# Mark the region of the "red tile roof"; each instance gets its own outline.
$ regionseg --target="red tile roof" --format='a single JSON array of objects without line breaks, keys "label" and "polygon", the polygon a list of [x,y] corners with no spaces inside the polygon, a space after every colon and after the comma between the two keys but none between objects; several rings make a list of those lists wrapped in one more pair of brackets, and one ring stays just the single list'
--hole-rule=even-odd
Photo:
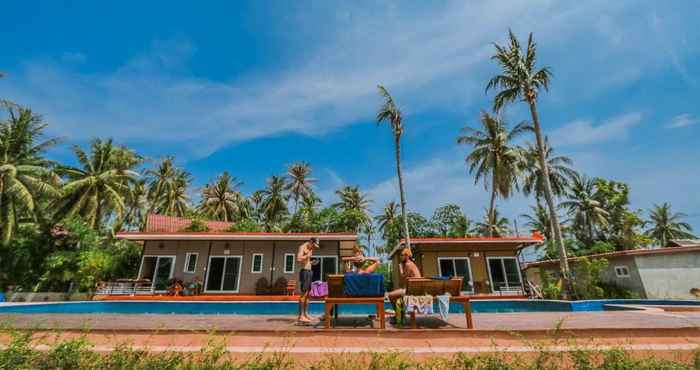
[{"label": "red tile roof", "polygon": [[[149,214],[147,217],[146,226],[143,232],[156,232],[167,233],[180,232],[192,223],[191,219],[154,214]],[[206,226],[208,227],[210,232],[222,232],[230,229],[234,224],[230,222],[214,221],[203,221]]]},{"label": "red tile roof", "polygon": [[[666,254],[690,252],[700,252],[700,246],[692,246],[690,247],[672,247],[652,249],[639,249],[602,253],[588,255],[584,257],[591,259],[598,258],[615,258],[625,256],[650,255],[659,254]],[[525,269],[533,267],[538,267],[546,265],[559,263],[558,259],[547,260],[527,263],[524,268]],[[567,261],[573,262],[585,256],[577,256],[575,257],[569,257]]]}]

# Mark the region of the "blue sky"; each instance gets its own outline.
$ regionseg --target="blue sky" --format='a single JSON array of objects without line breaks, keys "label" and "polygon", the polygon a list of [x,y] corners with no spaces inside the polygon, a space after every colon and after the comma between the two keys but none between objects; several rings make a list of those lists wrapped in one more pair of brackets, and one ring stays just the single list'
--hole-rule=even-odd
[{"label": "blue sky", "polygon": [[[0,81],[0,96],[36,109],[50,125],[50,135],[65,137],[65,144],[49,153],[57,160],[73,161],[67,144],[85,145],[92,137],[111,137],[154,159],[171,153],[194,174],[199,187],[225,169],[244,182],[244,193],[262,187],[267,176],[282,173],[287,163],[304,160],[312,163],[322,199],[332,201],[333,191],[344,184],[359,185],[373,198],[376,210],[397,196],[391,136],[387,127],[377,127],[372,118],[381,101],[375,89],[378,82],[388,87],[404,111],[406,130],[403,147],[409,207],[430,216],[434,208],[449,202],[458,203],[472,218],[481,218],[488,196],[481,185],[475,185],[463,162],[467,148],[455,145],[455,137],[464,123],[474,124],[481,109],[490,107],[491,95],[484,95],[485,84],[496,68],[489,58],[493,51],[492,42],[504,42],[509,26],[522,38],[533,31],[540,48],[540,62],[551,67],[555,76],[550,92],[540,96],[541,121],[557,152],[571,156],[578,171],[630,183],[633,208],[643,209],[668,200],[700,231],[700,103],[700,30],[696,24],[700,11],[695,0],[660,3],[652,1],[515,1],[490,3],[397,1],[375,2],[293,2],[281,1],[181,3],[165,2],[11,2],[2,6],[5,19],[0,25],[0,69],[9,75]],[[510,217],[526,212],[531,200],[516,197],[499,201],[501,210]],[[519,103],[507,110],[507,118],[514,123],[528,118],[526,107]]]}]

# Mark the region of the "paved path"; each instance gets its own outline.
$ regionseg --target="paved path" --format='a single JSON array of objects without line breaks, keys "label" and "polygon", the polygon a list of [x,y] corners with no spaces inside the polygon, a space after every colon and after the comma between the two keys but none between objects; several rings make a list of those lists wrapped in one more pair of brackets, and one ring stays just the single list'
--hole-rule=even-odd
[{"label": "paved path", "polygon": [[[212,330],[234,332],[316,332],[324,330],[321,323],[309,326],[297,326],[293,317],[286,316],[224,315],[168,315],[150,314],[144,315],[122,314],[0,314],[0,323],[6,323],[13,327],[31,329],[67,329],[78,330],[83,329],[113,331],[208,331]],[[656,311],[556,312],[520,313],[488,313],[474,314],[474,325],[476,331],[550,331],[557,328],[569,330],[589,330],[612,329],[640,330],[659,329],[700,329],[700,312],[666,312]],[[466,331],[463,315],[453,314],[446,323],[435,317],[419,317],[419,327],[439,332]],[[335,328],[357,330],[377,328],[377,323],[369,321],[366,317],[347,317],[339,319]],[[396,331],[405,332],[409,329],[396,329],[389,325],[386,332]]]}]

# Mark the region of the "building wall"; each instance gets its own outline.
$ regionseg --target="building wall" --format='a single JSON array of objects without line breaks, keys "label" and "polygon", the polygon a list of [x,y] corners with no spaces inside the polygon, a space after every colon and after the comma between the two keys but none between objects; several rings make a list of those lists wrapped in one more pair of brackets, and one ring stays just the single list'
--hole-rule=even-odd
[{"label": "building wall", "polygon": [[[172,276],[188,283],[198,277],[201,281],[205,281],[210,256],[242,256],[240,272],[239,294],[253,294],[258,280],[263,277],[267,279],[269,284],[273,284],[279,277],[284,277],[288,280],[297,280],[300,267],[295,259],[295,268],[293,273],[284,274],[284,255],[287,253],[295,255],[303,241],[266,241],[146,241],[144,247],[144,256],[156,256],[175,255],[175,268]],[[314,251],[314,255],[323,256],[339,256],[341,241],[321,240],[319,249]],[[192,252],[199,253],[195,274],[184,274],[184,266],[186,254]],[[263,254],[263,260],[262,273],[252,273],[253,254]],[[355,241],[342,241],[347,249],[351,249]],[[338,259],[338,271],[340,271],[340,257]]]},{"label": "building wall", "polygon": [[[644,285],[633,256],[619,256],[621,257],[608,258],[608,266],[601,274],[601,280],[605,282],[614,284],[622,288],[627,289],[637,294],[641,298],[647,298]],[[627,266],[630,277],[616,277],[615,268],[619,266]]]},{"label": "building wall", "polygon": [[[475,293],[491,293],[486,257],[515,257],[517,252],[513,249],[509,250],[497,249],[502,247],[495,245],[488,245],[475,246],[472,244],[423,244],[413,248],[415,249],[414,258],[423,276],[430,277],[439,275],[438,257],[467,257],[471,267]],[[399,262],[398,252],[392,258],[394,288],[398,288],[400,284],[398,268]]]},{"label": "building wall", "polygon": [[698,299],[695,295],[691,294],[690,290],[694,288],[700,288],[700,252],[689,252],[687,253],[657,254],[643,255],[635,256],[636,264],[645,288],[647,297],[651,299]]}]

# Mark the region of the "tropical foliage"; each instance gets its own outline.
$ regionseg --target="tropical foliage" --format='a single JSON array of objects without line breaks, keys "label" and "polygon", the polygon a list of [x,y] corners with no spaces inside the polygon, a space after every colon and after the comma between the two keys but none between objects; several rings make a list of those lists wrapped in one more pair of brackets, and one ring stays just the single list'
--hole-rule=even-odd
[{"label": "tropical foliage", "polygon": [[686,239],[696,237],[691,233],[692,229],[688,223],[681,221],[686,215],[682,213],[676,213],[672,212],[670,204],[664,203],[660,205],[655,205],[649,212],[650,219],[648,228],[644,234],[652,238],[661,246],[667,246],[670,239]]}]

